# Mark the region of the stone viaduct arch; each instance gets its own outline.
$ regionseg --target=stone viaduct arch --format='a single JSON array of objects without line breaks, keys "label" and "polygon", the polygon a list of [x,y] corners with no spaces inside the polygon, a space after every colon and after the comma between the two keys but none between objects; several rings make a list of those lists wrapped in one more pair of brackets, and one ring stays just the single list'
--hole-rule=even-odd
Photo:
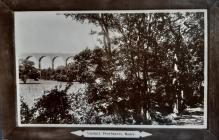
[{"label": "stone viaduct arch", "polygon": [[45,56],[41,56],[39,59],[39,69],[41,69],[41,62],[44,57],[47,57]]},{"label": "stone viaduct arch", "polygon": [[[39,63],[38,59],[33,56],[28,56],[25,58],[23,59],[29,60],[30,58],[34,58],[38,61],[38,65],[39,65]],[[37,65],[36,63],[35,65]],[[38,67],[38,68],[39,68],[40,67]]]},{"label": "stone viaduct arch", "polygon": [[55,67],[55,64],[54,63],[57,57],[58,58],[60,56],[56,56],[52,58],[52,69],[56,68]]},{"label": "stone viaduct arch", "polygon": [[52,69],[54,69],[54,65],[55,61],[58,57],[63,58],[65,62],[66,67],[67,65],[67,63],[69,59],[74,57],[74,55],[73,54],[65,53],[30,53],[28,54],[27,52],[26,54],[22,54],[18,56],[20,60],[21,59],[25,59],[27,60],[31,58],[32,57],[36,58],[38,61],[39,70],[40,69],[42,69],[41,64],[42,59],[46,57],[49,57],[51,61],[52,65]]},{"label": "stone viaduct arch", "polygon": [[73,56],[69,56],[69,58],[68,56],[65,63],[67,64],[65,64],[67,67],[68,63],[68,60],[71,60],[69,59],[74,57]]}]

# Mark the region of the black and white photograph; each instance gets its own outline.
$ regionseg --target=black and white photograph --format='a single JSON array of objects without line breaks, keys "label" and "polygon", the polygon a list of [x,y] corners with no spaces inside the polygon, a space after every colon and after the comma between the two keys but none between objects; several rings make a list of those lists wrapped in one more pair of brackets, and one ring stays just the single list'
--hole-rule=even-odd
[{"label": "black and white photograph", "polygon": [[23,127],[93,127],[150,128],[188,128],[207,129],[207,61],[208,63],[207,55],[208,51],[207,40],[207,10],[197,9],[191,10],[132,10],[110,11],[55,11],[15,12],[14,16],[15,20],[15,40],[17,91],[17,118],[18,126]]}]

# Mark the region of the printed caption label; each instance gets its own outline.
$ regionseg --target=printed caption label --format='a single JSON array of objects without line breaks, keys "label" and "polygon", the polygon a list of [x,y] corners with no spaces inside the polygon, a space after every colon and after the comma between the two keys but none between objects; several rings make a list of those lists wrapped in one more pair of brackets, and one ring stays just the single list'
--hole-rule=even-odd
[{"label": "printed caption label", "polygon": [[115,131],[107,130],[87,130],[81,131],[83,130],[77,130],[79,131],[74,131],[70,133],[78,136],[81,136],[91,138],[95,138],[93,137],[98,138],[139,138],[151,136],[152,134],[145,132],[141,131],[143,132],[137,131],[117,131],[113,130]]}]

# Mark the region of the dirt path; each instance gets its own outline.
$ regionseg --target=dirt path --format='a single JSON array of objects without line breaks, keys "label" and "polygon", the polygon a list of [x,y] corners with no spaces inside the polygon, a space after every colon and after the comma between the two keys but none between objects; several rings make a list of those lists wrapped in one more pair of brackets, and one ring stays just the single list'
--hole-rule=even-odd
[{"label": "dirt path", "polygon": [[204,109],[201,107],[197,107],[199,108],[187,108],[182,115],[178,116],[174,119],[177,123],[177,125],[203,125],[204,123]]}]

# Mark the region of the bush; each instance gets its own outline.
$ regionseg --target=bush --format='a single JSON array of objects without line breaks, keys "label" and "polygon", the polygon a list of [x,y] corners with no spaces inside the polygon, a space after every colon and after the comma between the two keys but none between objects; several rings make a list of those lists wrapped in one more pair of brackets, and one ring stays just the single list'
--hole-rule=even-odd
[{"label": "bush", "polygon": [[21,101],[20,109],[21,123],[27,124],[31,122],[33,117],[33,115],[27,104],[25,103],[23,98],[22,96],[20,101]]},{"label": "bush", "polygon": [[71,103],[67,94],[67,90],[69,89],[70,85],[67,85],[65,89],[63,90],[62,91],[61,87],[56,86],[55,88],[49,91],[46,91],[44,95],[40,98],[38,99],[33,108],[33,111],[35,114],[36,115],[32,123],[36,123],[55,124],[70,124],[75,123],[74,117],[71,113],[70,115],[71,105]]}]

